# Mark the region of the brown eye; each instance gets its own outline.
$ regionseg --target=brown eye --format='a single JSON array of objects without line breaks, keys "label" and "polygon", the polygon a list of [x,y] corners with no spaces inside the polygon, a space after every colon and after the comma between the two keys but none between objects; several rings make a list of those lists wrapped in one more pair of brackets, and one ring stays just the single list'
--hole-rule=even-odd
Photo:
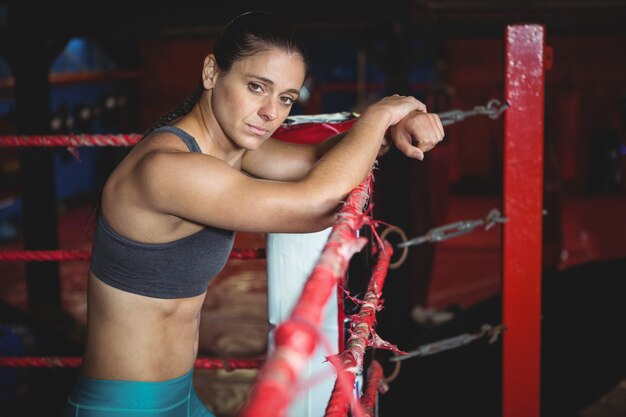
[{"label": "brown eye", "polygon": [[294,104],[295,100],[292,98],[288,96],[283,96],[279,99],[281,99],[282,103],[288,106],[292,106]]},{"label": "brown eye", "polygon": [[253,82],[249,82],[251,83],[248,83],[248,88],[252,91],[256,93],[262,93],[263,91],[263,89],[261,85],[257,83]]}]

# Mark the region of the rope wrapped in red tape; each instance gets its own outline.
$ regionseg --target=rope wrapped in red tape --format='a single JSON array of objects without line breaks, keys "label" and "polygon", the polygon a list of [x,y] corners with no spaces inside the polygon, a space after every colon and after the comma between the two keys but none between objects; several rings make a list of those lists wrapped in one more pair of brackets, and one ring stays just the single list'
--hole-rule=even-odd
[{"label": "rope wrapped in red tape", "polygon": [[76,250],[33,250],[29,251],[15,250],[13,251],[0,251],[0,261],[79,261],[89,260],[91,256],[90,251]]},{"label": "rope wrapped in red tape", "polygon": [[365,392],[360,400],[361,405],[365,414],[364,417],[376,417],[376,409],[377,397],[383,378],[383,369],[379,362],[373,359],[368,369],[368,373]]},{"label": "rope wrapped in red tape", "polygon": [[263,367],[257,382],[252,388],[248,401],[241,413],[240,417],[275,417],[284,415],[286,410],[294,395],[297,378],[315,348],[319,338],[319,328],[322,318],[323,308],[340,279],[345,275],[350,258],[366,244],[366,238],[357,238],[357,231],[363,226],[365,219],[363,208],[369,199],[373,178],[371,171],[366,180],[353,190],[348,196],[338,215],[319,260],[306,282],[301,294],[289,318],[276,329],[276,348]]},{"label": "rope wrapped in red tape", "polygon": [[73,134],[71,135],[34,135],[28,136],[24,135],[18,136],[0,136],[0,147],[71,147],[94,146],[131,146],[139,142],[143,136],[139,134]]},{"label": "rope wrapped in red tape", "polygon": [[[289,118],[277,130],[274,135],[277,139],[289,142],[304,143],[318,143],[330,136],[348,130],[356,120],[356,114],[338,113],[313,116],[293,116]],[[78,134],[56,135],[8,135],[0,136],[0,147],[64,147],[73,148],[85,146],[89,147],[112,146],[132,146],[138,143],[145,135],[136,133],[127,134]]]},{"label": "rope wrapped in red tape", "polygon": [[[325,417],[345,417],[354,399],[352,393],[352,388],[357,375],[362,368],[364,352],[368,345],[379,343],[370,341],[375,338],[373,328],[376,321],[376,313],[379,307],[379,303],[393,250],[389,242],[385,241],[383,250],[378,252],[378,258],[364,298],[358,314],[351,317],[351,334],[346,344],[346,349],[332,360],[328,359],[335,365],[339,365],[337,371],[338,377],[326,410]],[[345,383],[340,380],[339,375],[351,385],[349,391],[342,387]]]}]

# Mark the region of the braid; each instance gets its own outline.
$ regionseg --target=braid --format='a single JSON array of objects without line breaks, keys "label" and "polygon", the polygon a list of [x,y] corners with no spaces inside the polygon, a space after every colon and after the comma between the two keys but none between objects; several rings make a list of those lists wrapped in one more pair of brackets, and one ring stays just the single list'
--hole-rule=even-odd
[{"label": "braid", "polygon": [[201,81],[192,93],[179,105],[171,111],[158,119],[154,125],[145,132],[144,137],[156,129],[165,126],[169,125],[173,122],[191,111],[195,104],[199,101],[204,89],[203,83]]}]

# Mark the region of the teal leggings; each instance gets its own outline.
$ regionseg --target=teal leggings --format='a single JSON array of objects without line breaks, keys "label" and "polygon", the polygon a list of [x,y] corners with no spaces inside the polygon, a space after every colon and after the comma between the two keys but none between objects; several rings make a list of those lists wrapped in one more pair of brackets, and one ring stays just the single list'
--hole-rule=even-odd
[{"label": "teal leggings", "polygon": [[161,382],[145,382],[89,379],[79,376],[70,395],[63,411],[62,417],[215,417],[204,405],[198,397],[193,386],[193,370],[178,378]]}]

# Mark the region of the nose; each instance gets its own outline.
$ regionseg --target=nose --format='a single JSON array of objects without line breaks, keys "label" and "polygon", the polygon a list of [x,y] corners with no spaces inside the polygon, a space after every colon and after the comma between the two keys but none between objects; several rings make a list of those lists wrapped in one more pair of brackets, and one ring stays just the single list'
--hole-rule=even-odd
[{"label": "nose", "polygon": [[263,102],[260,108],[258,113],[261,118],[266,121],[271,121],[275,120],[278,116],[278,103],[271,97],[267,97]]}]

